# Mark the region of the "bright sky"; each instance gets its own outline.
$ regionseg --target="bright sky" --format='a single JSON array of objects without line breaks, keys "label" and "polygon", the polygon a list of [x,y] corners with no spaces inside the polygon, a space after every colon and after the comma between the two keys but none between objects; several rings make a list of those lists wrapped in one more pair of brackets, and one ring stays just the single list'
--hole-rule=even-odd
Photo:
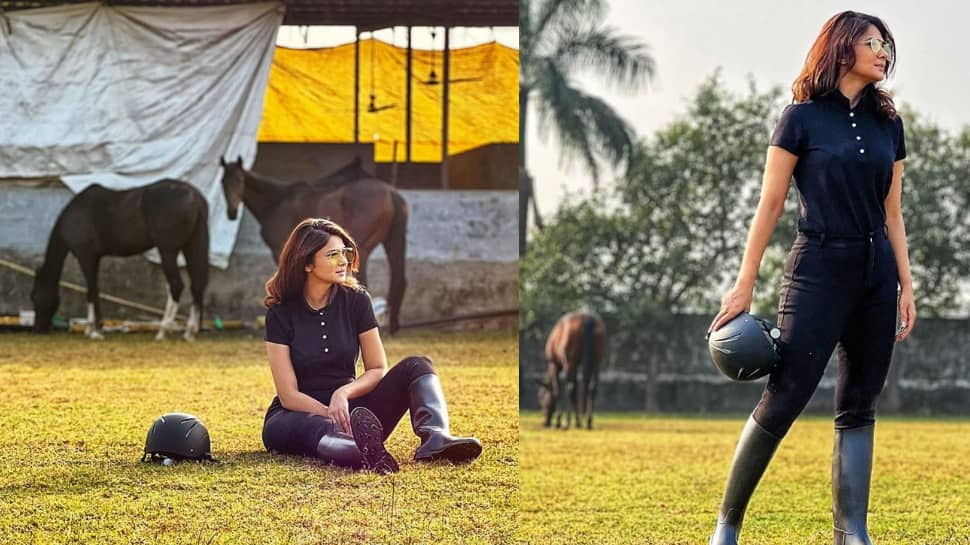
[{"label": "bright sky", "polygon": [[[317,48],[334,46],[353,42],[355,30],[353,26],[319,26],[311,27],[281,26],[278,34],[277,45],[294,48]],[[506,46],[518,48],[518,27],[490,27],[484,28],[456,27],[452,29],[450,48],[454,49],[476,45],[487,42],[496,41]],[[439,27],[435,29],[435,36],[433,42],[431,35],[432,27],[412,27],[412,47],[419,49],[431,49],[433,44],[434,49],[443,50],[444,42],[443,28]],[[406,26],[397,28],[377,30],[373,33],[375,37],[385,42],[392,43],[401,47],[406,47],[407,33]],[[366,39],[371,37],[371,32],[364,32],[361,37]]]},{"label": "bright sky", "polygon": [[[966,103],[970,86],[970,49],[964,43],[970,18],[970,3],[956,0],[907,1],[901,0],[858,0],[851,5],[830,0],[819,0],[810,3],[761,0],[705,1],[612,0],[606,22],[624,34],[636,36],[648,45],[656,61],[657,75],[653,84],[634,97],[603,86],[593,79],[580,80],[584,89],[607,99],[643,135],[651,134],[685,112],[686,99],[694,93],[698,85],[721,65],[723,81],[736,92],[746,90],[746,74],[752,74],[761,90],[777,84],[788,90],[823,23],[836,12],[851,9],[881,17],[895,36],[898,51],[896,72],[888,84],[899,104],[905,102],[946,129],[955,130],[970,123],[970,106]],[[528,166],[537,183],[539,209],[546,217],[555,210],[566,190],[588,192],[592,182],[578,165],[570,172],[557,169],[559,154],[554,142],[539,142],[532,115],[528,129]]]}]

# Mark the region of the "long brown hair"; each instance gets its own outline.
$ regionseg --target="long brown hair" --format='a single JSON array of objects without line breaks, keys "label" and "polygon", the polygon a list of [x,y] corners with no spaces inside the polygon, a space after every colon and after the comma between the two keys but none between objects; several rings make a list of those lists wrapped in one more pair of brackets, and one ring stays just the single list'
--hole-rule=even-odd
[{"label": "long brown hair", "polygon": [[267,308],[281,302],[302,296],[307,274],[305,267],[313,262],[315,253],[325,246],[333,235],[340,237],[346,246],[354,249],[354,260],[349,266],[350,272],[346,277],[342,285],[358,289],[359,283],[353,275],[359,271],[359,253],[356,243],[343,227],[327,219],[309,218],[299,223],[290,234],[279,257],[278,269],[266,283],[266,296],[263,303]]},{"label": "long brown hair", "polygon": [[[807,55],[804,67],[792,85],[793,102],[804,102],[837,90],[839,81],[840,59],[845,59],[850,70],[855,63],[854,43],[864,35],[869,25],[875,26],[881,34],[883,39],[891,45],[894,55],[886,61],[886,77],[890,75],[894,69],[896,48],[893,36],[883,21],[877,17],[853,11],[844,11],[833,16],[826,22]],[[880,113],[887,119],[895,119],[896,111],[892,98],[886,90],[869,83],[862,92],[871,93]]]}]

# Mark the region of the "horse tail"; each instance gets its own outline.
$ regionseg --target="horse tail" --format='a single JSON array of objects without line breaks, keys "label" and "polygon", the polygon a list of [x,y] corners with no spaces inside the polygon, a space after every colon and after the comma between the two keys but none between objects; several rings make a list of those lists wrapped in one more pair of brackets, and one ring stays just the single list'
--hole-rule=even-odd
[{"label": "horse tail", "polygon": [[407,202],[398,191],[392,190],[391,195],[393,207],[393,215],[387,238],[383,242],[388,261],[390,276],[390,281],[388,303],[390,314],[390,334],[396,332],[399,328],[399,314],[407,283],[405,271],[406,259],[406,241],[409,210]]},{"label": "horse tail", "polygon": [[209,240],[208,217],[208,205],[206,200],[200,192],[196,197],[197,202],[196,211],[195,226],[183,251],[186,263],[186,267],[190,277],[193,301],[201,310],[203,303],[205,290],[208,282]]},{"label": "horse tail", "polygon": [[588,315],[583,316],[582,333],[581,364],[584,376],[590,378],[595,367],[596,339],[595,333],[597,324],[595,317]]},{"label": "horse tail", "polygon": [[64,262],[69,251],[67,244],[61,234],[61,218],[60,216],[50,234],[45,254],[44,262],[36,272],[36,285],[41,288],[57,290],[61,276]]},{"label": "horse tail", "polygon": [[37,270],[35,276],[31,293],[31,298],[34,304],[35,316],[34,331],[39,332],[49,331],[52,319],[59,305],[59,284],[65,259],[70,249],[67,243],[61,234],[64,213],[62,212],[50,234],[43,263]]},{"label": "horse tail", "polygon": [[596,369],[596,354],[597,350],[596,333],[597,320],[593,315],[585,314],[582,319],[581,354],[580,364],[582,372],[582,388],[580,393],[581,399],[580,404],[582,413],[585,413],[586,409],[588,391],[593,380]]}]

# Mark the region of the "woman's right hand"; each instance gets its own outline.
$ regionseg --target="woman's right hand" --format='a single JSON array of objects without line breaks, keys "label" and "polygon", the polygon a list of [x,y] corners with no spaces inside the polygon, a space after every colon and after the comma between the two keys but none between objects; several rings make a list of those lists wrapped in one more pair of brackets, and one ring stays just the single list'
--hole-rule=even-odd
[{"label": "woman's right hand", "polygon": [[349,402],[346,394],[343,390],[339,389],[332,394],[327,410],[328,417],[332,419],[341,432],[352,434],[349,411]]},{"label": "woman's right hand", "polygon": [[743,311],[750,311],[753,295],[753,286],[751,287],[736,284],[734,287],[723,295],[720,310],[708,329],[708,333],[718,330],[723,325],[735,317]]}]

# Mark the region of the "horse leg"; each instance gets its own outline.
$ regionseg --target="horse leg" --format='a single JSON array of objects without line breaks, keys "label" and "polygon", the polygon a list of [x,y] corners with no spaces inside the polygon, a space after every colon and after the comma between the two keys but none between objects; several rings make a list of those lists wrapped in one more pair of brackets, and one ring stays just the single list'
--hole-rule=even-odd
[{"label": "horse leg", "polygon": [[594,401],[598,384],[598,377],[594,374],[587,387],[585,408],[586,414],[586,424],[588,430],[592,430],[592,418]]},{"label": "horse leg", "polygon": [[157,334],[154,340],[159,341],[164,340],[166,331],[173,327],[178,307],[178,301],[184,286],[178,269],[177,260],[178,250],[163,250],[159,248],[162,268],[168,284],[168,297],[164,314]]},{"label": "horse leg", "polygon": [[187,268],[191,282],[192,305],[189,318],[183,338],[189,342],[193,342],[199,330],[203,309],[205,291],[208,279],[208,262],[209,244],[207,223],[203,220],[189,244],[183,251],[186,259]]},{"label": "horse leg", "polygon": [[[562,400],[557,404],[556,427],[562,429],[568,429],[570,422],[570,417],[567,403],[568,399],[566,400]],[[570,396],[570,384],[567,370],[564,365],[560,370],[557,380],[560,392],[562,391],[562,386],[565,385],[567,398]],[[565,412],[565,426],[563,423],[563,415]]]},{"label": "horse leg", "polygon": [[550,371],[552,377],[551,382],[552,397],[550,407],[550,418],[555,420],[555,426],[557,429],[561,427],[561,416],[559,406],[561,399],[561,383],[560,374],[561,368],[557,363]]},{"label": "horse leg", "polygon": [[370,253],[366,250],[362,248],[359,248],[360,252],[359,261],[359,269],[357,273],[356,272],[356,277],[359,283],[367,288],[367,266]]},{"label": "horse leg", "polygon": [[555,411],[555,407],[557,400],[556,370],[555,365],[552,361],[548,361],[543,386],[548,390],[544,405],[542,408],[544,412],[543,417],[543,426],[547,428],[551,426],[552,418]]},{"label": "horse leg", "polygon": [[580,427],[578,400],[578,379],[577,375],[578,369],[575,365],[568,374],[567,391],[570,404],[570,412],[567,413],[567,429],[570,425],[570,420],[574,420],[577,428]]},{"label": "horse leg", "polygon": [[94,255],[87,255],[79,258],[79,263],[87,285],[87,325],[85,331],[85,335],[94,340],[103,340],[103,335],[101,331],[102,323],[102,318],[99,299],[98,274],[99,264],[99,257]]},{"label": "horse leg", "polygon": [[407,202],[396,192],[391,195],[394,206],[394,214],[388,234],[383,244],[387,258],[390,275],[390,280],[388,294],[388,306],[390,318],[389,332],[393,335],[400,327],[399,317],[407,284],[406,275],[406,234],[409,211]]}]

